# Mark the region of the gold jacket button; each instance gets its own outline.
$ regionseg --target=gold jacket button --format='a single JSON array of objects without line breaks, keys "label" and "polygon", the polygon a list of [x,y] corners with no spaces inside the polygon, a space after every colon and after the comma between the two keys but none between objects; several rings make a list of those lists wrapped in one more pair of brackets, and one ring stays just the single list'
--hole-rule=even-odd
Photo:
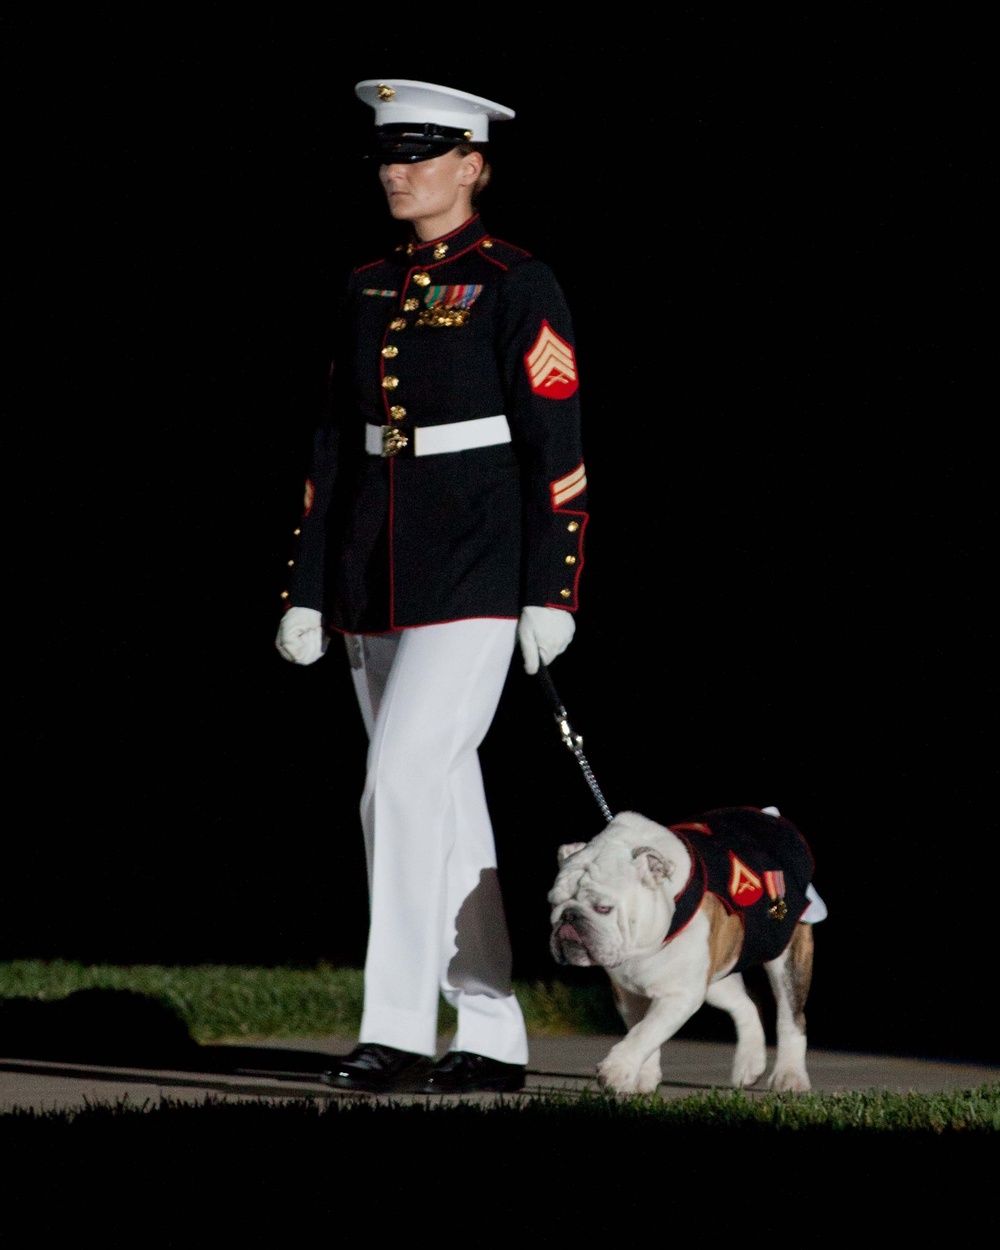
[{"label": "gold jacket button", "polygon": [[280,599],[285,600],[289,598],[289,592],[287,590],[283,590],[280,594]]},{"label": "gold jacket button", "polygon": [[415,253],[416,248],[413,242],[408,242],[405,249],[407,255],[411,256]]},{"label": "gold jacket button", "polygon": [[434,249],[433,254],[435,259],[442,260],[449,250],[448,245],[444,243],[439,243]]},{"label": "gold jacket button", "polygon": [[575,521],[570,521],[567,526],[567,531],[571,533],[577,532],[579,528],[579,523]]},{"label": "gold jacket button", "polygon": [[407,327],[407,323],[405,319],[400,317],[391,320],[389,328],[394,331],[399,331]]},{"label": "gold jacket button", "polygon": [[484,249],[491,249],[493,246],[493,242],[489,239],[484,239],[481,245]]},{"label": "gold jacket button", "polygon": [[575,565],[577,561],[577,556],[570,554],[565,557],[565,563],[568,565]]},{"label": "gold jacket button", "polygon": [[399,382],[398,377],[391,375],[386,375],[382,380],[381,385],[383,389],[392,390],[398,386]]},{"label": "gold jacket button", "polygon": [[415,284],[421,287],[428,286],[431,282],[430,276],[425,272],[419,272],[414,274],[412,280]]},{"label": "gold jacket button", "polygon": [[390,418],[396,421],[400,421],[404,419],[406,415],[406,411],[405,407],[398,405],[392,405],[389,410]]},{"label": "gold jacket button", "polygon": [[398,354],[398,347],[392,345],[388,345],[381,349],[381,355],[386,358],[395,358]]},{"label": "gold jacket button", "polygon": [[420,305],[420,301],[413,297],[406,299],[403,306],[404,311],[412,312],[418,309]]},{"label": "gold jacket button", "polygon": [[571,598],[572,594],[571,590],[566,588],[560,589],[560,595],[563,599],[567,599]]}]

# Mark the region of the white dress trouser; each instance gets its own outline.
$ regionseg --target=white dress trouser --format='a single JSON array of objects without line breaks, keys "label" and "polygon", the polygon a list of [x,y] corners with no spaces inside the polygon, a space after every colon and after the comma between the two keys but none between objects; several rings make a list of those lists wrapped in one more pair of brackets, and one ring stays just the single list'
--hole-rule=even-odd
[{"label": "white dress trouser", "polygon": [[507,1063],[526,1064],[528,1049],[524,1020],[511,988],[512,955],[496,870],[496,853],[477,751],[494,717],[508,671],[516,636],[515,620],[470,619],[375,636],[348,636],[347,645],[357,697],[369,738],[366,783],[360,806],[366,849],[370,904],[370,926],[364,978],[364,1005],[359,1040],[432,1056],[436,1053],[440,994],[457,1009],[458,1027],[450,1048],[477,1053]]}]

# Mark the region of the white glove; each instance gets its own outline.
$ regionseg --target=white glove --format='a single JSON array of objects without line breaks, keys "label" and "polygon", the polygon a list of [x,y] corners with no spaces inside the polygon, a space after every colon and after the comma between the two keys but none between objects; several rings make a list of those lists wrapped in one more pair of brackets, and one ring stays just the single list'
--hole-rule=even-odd
[{"label": "white glove", "polygon": [[301,607],[292,607],[285,612],[281,620],[275,642],[277,649],[285,659],[300,665],[311,665],[325,653],[327,641],[322,626],[322,615],[318,610]]},{"label": "white glove", "polygon": [[539,606],[527,606],[522,609],[518,625],[518,635],[526,673],[532,675],[537,672],[540,664],[548,665],[567,648],[575,632],[575,622],[572,614],[564,610]]}]

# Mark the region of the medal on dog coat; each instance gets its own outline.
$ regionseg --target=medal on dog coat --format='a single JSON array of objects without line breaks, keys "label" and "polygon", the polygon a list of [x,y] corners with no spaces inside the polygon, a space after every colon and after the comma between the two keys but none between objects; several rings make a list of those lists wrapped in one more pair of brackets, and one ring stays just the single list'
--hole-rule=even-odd
[{"label": "medal on dog coat", "polygon": [[664,944],[676,937],[693,918],[707,892],[715,895],[727,910],[743,922],[744,940],[734,973],[775,958],[785,950],[809,902],[806,892],[815,869],[812,854],[802,834],[791,821],[753,807],[732,807],[713,810],[693,820],[667,826],[685,845],[691,857],[691,870],[687,883],[675,899],[676,909]]}]

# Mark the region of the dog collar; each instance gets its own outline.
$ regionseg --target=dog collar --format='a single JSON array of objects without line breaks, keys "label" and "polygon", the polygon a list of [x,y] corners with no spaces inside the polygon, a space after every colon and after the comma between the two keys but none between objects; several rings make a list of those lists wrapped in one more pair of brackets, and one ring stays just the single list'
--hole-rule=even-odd
[{"label": "dog collar", "polygon": [[683,930],[694,916],[700,906],[707,887],[707,875],[704,860],[697,852],[681,826],[668,826],[671,832],[681,839],[688,851],[691,865],[688,878],[683,888],[675,897],[675,911],[663,945],[667,944]]}]

